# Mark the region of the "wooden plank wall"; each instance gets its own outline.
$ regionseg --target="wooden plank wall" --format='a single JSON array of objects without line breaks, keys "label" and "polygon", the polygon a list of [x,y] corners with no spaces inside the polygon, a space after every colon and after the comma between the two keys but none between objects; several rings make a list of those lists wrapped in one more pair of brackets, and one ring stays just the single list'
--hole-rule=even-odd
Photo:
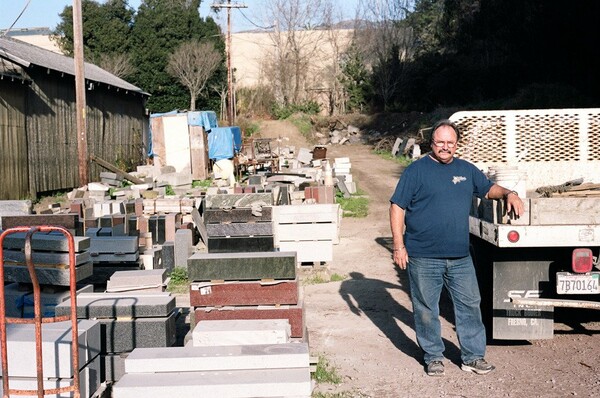
[{"label": "wooden plank wall", "polygon": [[27,142],[25,128],[25,96],[28,89],[27,83],[5,76],[0,81],[0,200],[30,198],[27,155]]},{"label": "wooden plank wall", "polygon": [[[29,141],[29,176],[32,189],[36,193],[74,188],[81,185],[79,181],[74,80],[72,76],[45,71],[30,71],[33,82],[28,100],[27,134]],[[88,154],[93,154],[119,167],[133,167],[144,162],[144,137],[146,136],[148,119],[144,110],[145,101],[140,94],[109,88],[105,85],[96,85],[90,90],[86,90],[88,146]],[[101,168],[93,163],[89,165],[90,181],[98,181]]]}]

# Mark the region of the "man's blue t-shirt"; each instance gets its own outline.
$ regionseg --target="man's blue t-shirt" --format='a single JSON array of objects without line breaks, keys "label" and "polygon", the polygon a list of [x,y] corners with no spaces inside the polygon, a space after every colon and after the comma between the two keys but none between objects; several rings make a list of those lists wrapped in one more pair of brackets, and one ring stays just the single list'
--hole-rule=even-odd
[{"label": "man's blue t-shirt", "polygon": [[435,161],[428,155],[410,164],[403,173],[390,201],[405,210],[405,220],[406,228],[404,241],[409,257],[454,258],[467,256],[469,252],[469,214],[473,195],[484,198],[493,184],[483,173],[472,164],[462,159],[454,158],[452,162],[446,164]]}]

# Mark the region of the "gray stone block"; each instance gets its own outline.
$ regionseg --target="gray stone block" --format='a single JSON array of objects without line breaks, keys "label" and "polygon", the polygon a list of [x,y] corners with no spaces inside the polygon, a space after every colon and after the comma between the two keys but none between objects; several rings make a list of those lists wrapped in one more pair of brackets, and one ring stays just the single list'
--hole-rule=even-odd
[{"label": "gray stone block", "polygon": [[192,332],[193,346],[200,347],[219,346],[238,346],[262,344],[282,344],[290,342],[291,332],[291,327],[288,319],[234,319],[230,320],[207,320],[197,323]]},{"label": "gray stone block", "polygon": [[89,251],[93,254],[98,254],[111,253],[115,254],[130,253],[135,253],[139,250],[138,238],[134,236],[103,237],[97,236],[99,237],[91,237]]},{"label": "gray stone block", "polygon": [[139,251],[134,253],[111,253],[94,254],[90,257],[94,263],[139,263]]},{"label": "gray stone block", "polygon": [[250,252],[248,253],[196,253],[188,259],[188,276],[190,281],[229,280],[249,280],[272,279],[295,279],[296,275],[296,252]]},{"label": "gray stone block", "polygon": [[192,255],[193,251],[193,238],[191,230],[181,229],[176,231],[174,245],[175,251],[174,255],[175,263],[175,267],[180,267],[187,268],[188,258]]},{"label": "gray stone block", "polygon": [[209,237],[222,236],[230,236],[234,237],[243,236],[262,236],[273,235],[273,228],[272,223],[268,222],[264,223],[254,223],[230,223],[208,224],[206,225],[207,231]]},{"label": "gray stone block", "polygon": [[283,397],[310,398],[312,390],[309,367],[304,368],[282,369],[263,369],[205,372],[154,373],[134,374],[126,374],[114,385],[112,390],[113,398],[157,398],[167,396],[181,398],[196,398],[200,395],[208,397]]},{"label": "gray stone block", "polygon": [[[137,293],[133,294],[123,293],[83,293],[77,295],[77,317],[82,319],[101,318],[119,318],[117,317],[138,318],[167,317],[175,308],[175,297],[170,295],[170,293]],[[56,312],[57,316],[70,314],[70,302],[66,302],[59,304],[56,308]]]},{"label": "gray stone block", "polygon": [[223,210],[224,209],[206,209],[203,214],[204,222],[208,224],[215,223],[238,222],[270,222],[272,219],[272,206],[261,206],[254,209],[250,208],[243,208]]},{"label": "gray stone block", "polygon": [[136,287],[161,286],[165,283],[167,275],[165,269],[158,269],[154,270],[124,271],[115,272],[107,282],[107,291],[117,291],[121,289],[128,289]]},{"label": "gray stone block", "polygon": [[176,342],[176,313],[174,312],[167,317],[124,319],[111,320],[107,319],[99,319],[101,326],[101,340],[102,345],[101,350],[102,354],[129,352],[138,347],[170,347]]},{"label": "gray stone block", "polygon": [[[31,256],[32,261],[36,265],[63,267],[68,267],[70,263],[69,253],[61,252],[32,251]],[[19,250],[4,250],[3,254],[5,264],[24,265],[26,261],[24,252]],[[75,253],[75,260],[77,266],[91,261],[91,257],[89,251],[84,251],[79,253]]]},{"label": "gray stone block", "polygon": [[126,353],[119,354],[100,354],[101,366],[101,382],[115,382],[119,380],[125,373],[125,359],[130,354]]},{"label": "gray stone block", "polygon": [[168,274],[174,269],[175,265],[175,250],[174,241],[166,241],[162,246],[161,257],[162,255],[162,268],[166,270]]},{"label": "gray stone block", "polygon": [[[56,268],[35,267],[37,277],[40,284],[44,284],[62,286],[70,286],[70,273],[69,268],[60,269]],[[27,267],[23,266],[11,266],[5,263],[4,270],[4,276],[5,282],[31,283],[31,279]],[[87,262],[76,267],[76,282],[79,282],[91,276],[93,272],[93,262]]]},{"label": "gray stone block", "polygon": [[257,206],[271,206],[273,203],[273,198],[271,193],[251,193],[247,194],[228,194],[206,195],[205,200],[205,209],[239,208]]},{"label": "gray stone block", "polygon": [[147,373],[210,371],[225,370],[303,368],[308,367],[310,362],[308,344],[304,343],[284,343],[280,344],[268,344],[197,347],[143,348],[138,348],[131,352],[125,361],[125,370],[127,374],[138,373]]},{"label": "gray stone block", "polygon": [[32,292],[32,288],[28,285],[16,283],[12,283],[4,286],[5,308],[5,313],[7,317],[12,317],[21,318],[23,315],[24,297],[29,294]]},{"label": "gray stone block", "polygon": [[[65,252],[69,252],[68,240],[63,234],[47,233],[38,232],[38,233],[33,234],[31,241],[32,250],[37,251],[44,251]],[[18,233],[13,233],[6,236],[3,242],[4,249],[24,249],[26,232],[20,232]],[[90,248],[90,239],[87,237],[74,237],[74,252],[81,252]]]}]

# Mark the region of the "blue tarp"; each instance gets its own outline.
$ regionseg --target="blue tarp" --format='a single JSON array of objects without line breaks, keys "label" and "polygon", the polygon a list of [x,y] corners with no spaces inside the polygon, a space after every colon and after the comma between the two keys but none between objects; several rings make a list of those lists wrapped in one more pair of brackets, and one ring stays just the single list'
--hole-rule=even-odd
[{"label": "blue tarp", "polygon": [[234,149],[237,154],[241,151],[242,143],[241,128],[237,126],[232,126],[230,128],[233,135]]},{"label": "blue tarp", "polygon": [[208,146],[209,158],[216,161],[224,159],[231,159],[234,155],[234,141],[232,132],[230,127],[217,127],[212,129],[208,136]]}]

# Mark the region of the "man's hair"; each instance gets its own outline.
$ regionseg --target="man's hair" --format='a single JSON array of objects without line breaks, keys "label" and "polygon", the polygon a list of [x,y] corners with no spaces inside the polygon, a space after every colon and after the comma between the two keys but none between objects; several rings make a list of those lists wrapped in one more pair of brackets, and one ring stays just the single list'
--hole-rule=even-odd
[{"label": "man's hair", "polygon": [[440,127],[444,126],[448,126],[452,128],[455,132],[457,137],[457,143],[460,138],[460,131],[457,125],[448,119],[443,119],[441,120],[440,120],[434,124],[431,130],[430,141],[430,145],[434,144],[433,143],[434,135],[436,130]]}]

